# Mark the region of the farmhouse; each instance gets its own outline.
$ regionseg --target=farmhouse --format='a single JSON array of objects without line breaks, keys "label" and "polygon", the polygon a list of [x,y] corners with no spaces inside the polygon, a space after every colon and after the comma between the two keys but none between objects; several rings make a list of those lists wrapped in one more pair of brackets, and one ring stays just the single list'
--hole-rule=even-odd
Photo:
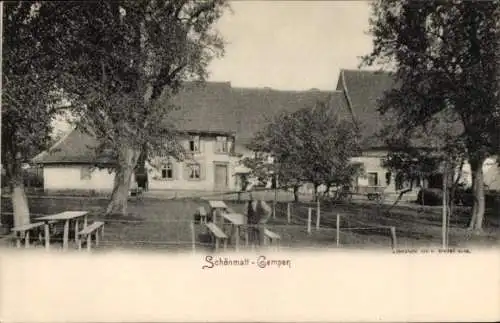
[{"label": "farmhouse", "polygon": [[[248,150],[246,146],[257,131],[263,127],[273,116],[282,111],[292,112],[305,107],[311,107],[319,100],[330,100],[333,107],[338,104],[334,101],[341,97],[339,92],[330,92],[314,90],[306,91],[279,91],[267,88],[235,88],[230,83],[210,82],[203,85],[189,82],[173,100],[179,108],[168,116],[176,121],[176,127],[180,132],[179,141],[188,153],[187,158],[181,162],[165,156],[158,156],[151,164],[147,163],[148,183],[149,190],[190,190],[219,191],[236,190],[240,188],[241,175],[249,171],[239,164],[242,157],[253,156],[254,152]],[[75,190],[111,191],[113,185],[112,158],[105,152],[97,153],[98,141],[92,136],[76,129],[48,150],[35,157],[33,161],[44,166],[44,187],[46,191]],[[92,166],[96,163],[110,167],[101,169]]]},{"label": "farmhouse", "polygon": [[[394,79],[387,73],[377,71],[357,70],[344,70],[340,71],[336,90],[342,92],[347,104],[341,107],[347,106],[350,116],[361,132],[362,141],[361,143],[363,154],[353,159],[363,164],[365,169],[365,175],[357,179],[358,190],[363,191],[366,187],[377,186],[382,187],[386,193],[395,193],[410,187],[409,183],[402,180],[382,166],[382,162],[388,151],[384,138],[379,132],[391,124],[391,115],[381,116],[377,110],[378,104],[384,93],[394,87]],[[493,189],[500,186],[499,170],[495,165],[495,160],[491,158],[486,160],[483,167],[485,183]],[[429,178],[423,178],[414,185],[413,192],[409,192],[409,197],[413,197],[421,187],[442,187],[442,175],[438,174]],[[462,169],[461,179],[464,184],[471,185],[470,165],[465,163]],[[412,141],[415,146],[427,149],[429,137],[424,137]],[[454,123],[446,129],[455,133],[461,131],[461,124]]]},{"label": "farmhouse", "polygon": [[[254,135],[281,111],[293,112],[302,108],[313,107],[318,100],[328,102],[340,117],[352,120],[361,132],[362,155],[352,159],[364,165],[365,174],[356,179],[354,185],[356,190],[362,193],[371,187],[379,187],[387,193],[396,193],[410,185],[383,167],[382,162],[388,151],[383,138],[377,134],[391,123],[390,116],[381,116],[377,110],[377,100],[394,85],[389,74],[362,70],[340,70],[336,91],[321,91],[313,89],[308,91],[280,91],[267,88],[237,88],[226,82],[188,83],[172,100],[180,108],[167,116],[175,121],[181,142],[188,153],[186,160],[180,161],[164,156],[158,156],[152,164],[146,163],[149,190],[192,190],[219,191],[238,190],[241,186],[242,175],[250,171],[240,165],[241,159],[256,154],[246,147]],[[113,159],[104,152],[96,153],[97,142],[96,138],[75,129],[50,149],[35,157],[34,162],[44,166],[44,190],[84,190],[107,191],[112,189],[114,176],[111,170]],[[441,187],[441,176],[437,175],[431,178],[422,178],[413,188],[413,194],[407,194],[412,199],[421,187]],[[485,162],[485,183],[493,182],[498,186],[498,170],[492,159]],[[463,181],[470,184],[470,167],[466,164],[463,169]],[[102,169],[92,167],[97,163],[110,167]],[[306,185],[301,191],[308,191],[313,189]]]}]

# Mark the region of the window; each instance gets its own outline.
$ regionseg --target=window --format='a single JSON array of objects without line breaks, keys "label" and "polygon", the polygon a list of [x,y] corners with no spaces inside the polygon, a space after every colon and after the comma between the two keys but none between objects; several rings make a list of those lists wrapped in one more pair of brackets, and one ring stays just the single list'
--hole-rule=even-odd
[{"label": "window", "polygon": [[81,166],[80,175],[80,179],[83,180],[90,180],[91,178],[91,168],[89,167],[84,167],[86,166],[82,167]]},{"label": "window", "polygon": [[199,136],[193,136],[189,141],[189,151],[192,152],[199,152],[200,144],[200,140]]},{"label": "window", "polygon": [[226,153],[228,152],[227,137],[221,136],[217,136],[216,139],[216,152],[219,153]]},{"label": "window", "polygon": [[191,179],[200,179],[200,165],[198,164],[189,164],[188,167],[188,178]]},{"label": "window", "polygon": [[368,186],[378,186],[378,173],[374,172],[369,172],[368,174],[367,172],[368,182]]},{"label": "window", "polygon": [[172,163],[168,162],[169,163],[164,164],[161,169],[161,178],[164,179],[173,179],[173,167]]}]

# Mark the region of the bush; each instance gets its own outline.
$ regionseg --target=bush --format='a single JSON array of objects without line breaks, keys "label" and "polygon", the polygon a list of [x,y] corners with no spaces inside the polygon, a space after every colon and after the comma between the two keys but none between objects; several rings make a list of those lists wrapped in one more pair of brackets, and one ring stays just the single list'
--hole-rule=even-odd
[{"label": "bush", "polygon": [[[417,203],[423,205],[442,205],[442,196],[443,192],[442,189],[426,188],[419,191],[417,198]],[[471,188],[464,189],[460,188],[455,191],[454,202],[458,205],[469,206],[469,207],[473,206],[474,199]],[[485,208],[492,208],[496,209],[500,208],[500,193],[492,191],[485,191]]]},{"label": "bush", "polygon": [[442,203],[443,193],[442,189],[428,188],[423,188],[418,192],[417,199],[417,203],[423,205],[441,205]]}]

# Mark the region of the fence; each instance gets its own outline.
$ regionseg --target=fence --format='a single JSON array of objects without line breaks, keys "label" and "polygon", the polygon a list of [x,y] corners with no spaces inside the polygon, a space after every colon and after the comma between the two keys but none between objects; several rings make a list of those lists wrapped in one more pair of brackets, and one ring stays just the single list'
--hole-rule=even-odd
[{"label": "fence", "polygon": [[[265,227],[280,236],[280,249],[291,249],[354,248],[380,247],[387,248],[396,247],[396,233],[395,228],[385,225],[376,225],[365,223],[357,216],[349,215],[325,208],[319,209],[308,205],[288,203],[282,203],[275,206],[273,216]],[[199,206],[204,205],[204,201],[196,200],[186,201],[164,201],[156,202],[161,210],[174,209],[175,216],[156,214],[147,210],[148,204],[142,205],[140,201],[131,206],[144,209],[142,216],[118,218],[108,218],[96,213],[90,216],[90,221],[97,220],[104,220],[106,224],[105,235],[101,242],[102,248],[125,249],[136,248],[152,250],[171,250],[184,251],[188,250],[207,251],[211,250],[214,245],[207,228],[202,224],[194,223],[194,210]],[[244,213],[246,204],[242,201],[227,201],[227,204],[237,212]],[[56,234],[50,241],[58,244],[62,244],[62,224],[56,227]],[[252,226],[246,225],[241,227],[242,232],[248,231]],[[240,250],[251,246],[245,246],[242,235]],[[228,226],[222,229],[234,238]],[[75,209],[86,209],[85,205],[74,205]],[[32,221],[36,221],[36,217],[46,214],[32,214]],[[229,244],[229,248],[236,247],[233,239]],[[4,211],[3,216],[13,214]]]},{"label": "fence", "polygon": [[[320,248],[387,248],[401,246],[408,246],[408,242],[432,242],[440,246],[441,208],[401,202],[396,205],[378,200],[371,201],[361,196],[355,196],[351,199],[335,199],[326,197],[317,202],[311,202],[312,195],[299,195],[301,202],[293,203],[293,193],[266,189],[252,192],[253,198],[265,200],[272,204],[273,216],[267,225],[268,229],[281,235],[281,248],[299,249]],[[196,209],[202,205],[208,207],[207,200],[223,200],[238,213],[246,213],[245,206],[250,193],[224,192],[201,192],[195,193],[186,191],[156,198],[133,199],[129,200],[129,212],[136,215],[131,217],[115,218],[99,218],[106,222],[106,235],[103,245],[115,248],[138,248],[184,250],[211,248],[212,243],[207,237],[205,227],[196,224],[191,230],[191,222]],[[39,214],[51,214],[67,210],[89,210],[97,213],[107,206],[107,200],[84,197],[30,197],[30,209],[34,218]],[[450,221],[450,227],[466,228],[470,217],[470,210],[456,207]],[[8,229],[12,222],[12,207],[9,199],[2,199],[2,219],[3,229]],[[493,227],[499,227],[493,220],[497,219],[498,212],[489,210],[485,220],[488,225],[493,222]]]}]

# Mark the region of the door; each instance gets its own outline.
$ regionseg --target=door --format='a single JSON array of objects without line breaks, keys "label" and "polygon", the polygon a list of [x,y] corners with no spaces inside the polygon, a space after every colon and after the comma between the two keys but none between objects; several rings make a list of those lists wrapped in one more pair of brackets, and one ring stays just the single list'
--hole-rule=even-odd
[{"label": "door", "polygon": [[219,164],[215,164],[215,177],[214,175],[215,181],[215,189],[218,190],[223,190],[227,188],[228,186],[228,176],[227,165]]}]

